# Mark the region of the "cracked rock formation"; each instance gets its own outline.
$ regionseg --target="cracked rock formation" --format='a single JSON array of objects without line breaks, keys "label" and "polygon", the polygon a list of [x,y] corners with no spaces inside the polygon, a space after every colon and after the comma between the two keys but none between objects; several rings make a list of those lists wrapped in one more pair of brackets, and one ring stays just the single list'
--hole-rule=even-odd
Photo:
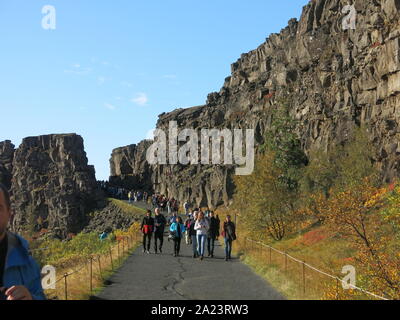
[{"label": "cracked rock formation", "polygon": [[104,205],[104,197],[97,184],[94,167],[89,165],[84,148],[83,139],[75,134],[56,134],[25,138],[14,154],[12,177],[12,199],[14,215],[12,229],[19,232],[24,230],[35,231],[46,229],[54,236],[65,239],[69,233],[79,233],[88,222],[88,212]]},{"label": "cracked rock formation", "polygon": [[152,172],[150,166],[146,160],[146,151],[152,142],[145,140],[137,145],[133,144],[125,147],[118,148],[113,150],[110,161],[110,166],[111,172],[110,181],[111,185],[120,186],[130,190],[139,190],[148,191],[152,190],[151,176]]},{"label": "cracked rock formation", "polygon": [[12,170],[13,166],[12,165],[14,155],[15,147],[9,140],[5,140],[7,141],[0,142],[0,183],[4,184],[7,188],[11,189]]},{"label": "cracked rock formation", "polygon": [[[315,149],[325,151],[337,143],[345,143],[355,126],[367,125],[371,139],[378,149],[375,159],[386,182],[399,176],[400,158],[400,0],[353,0],[356,13],[356,29],[343,29],[342,22],[348,13],[341,13],[348,1],[332,0],[312,0],[304,7],[300,20],[292,19],[280,33],[271,34],[267,40],[256,49],[241,56],[231,67],[231,75],[226,78],[221,90],[210,94],[204,106],[176,110],[170,113],[160,115],[156,128],[167,128],[170,120],[178,121],[179,128],[255,128],[256,145],[262,144],[264,135],[270,123],[272,111],[283,101],[288,104],[291,114],[298,122],[297,131],[306,154]],[[152,185],[153,189],[184,201],[188,198],[199,205],[212,207],[223,203],[228,204],[233,192],[232,168],[217,166],[160,166],[151,167]],[[125,162],[135,161],[141,164],[130,167],[129,174],[133,176],[149,176],[149,169],[143,162],[143,154],[135,153],[132,158],[127,152]],[[118,163],[118,154],[111,157]],[[112,175],[123,177],[115,170]]]}]

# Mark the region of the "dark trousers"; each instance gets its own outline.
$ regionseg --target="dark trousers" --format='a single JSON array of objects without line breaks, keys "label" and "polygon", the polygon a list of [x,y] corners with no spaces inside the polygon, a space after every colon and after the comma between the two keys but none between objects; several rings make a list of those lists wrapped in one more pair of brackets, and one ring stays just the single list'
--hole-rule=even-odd
[{"label": "dark trousers", "polygon": [[174,252],[175,254],[179,254],[180,250],[181,240],[181,238],[175,238],[174,241]]},{"label": "dark trousers", "polygon": [[143,249],[149,251],[150,251],[151,241],[152,235],[151,233],[149,234],[143,234]]},{"label": "dark trousers", "polygon": [[231,259],[232,245],[232,241],[233,243],[232,239],[226,238],[225,239],[225,248],[226,258]]},{"label": "dark trousers", "polygon": [[215,238],[207,238],[207,244],[208,254],[210,255],[214,255],[215,242]]},{"label": "dark trousers", "polygon": [[[161,252],[163,246],[164,236],[163,232],[157,232],[155,233],[154,246],[155,252],[157,252],[158,248]],[[157,246],[158,240],[159,242],[159,246]]]}]

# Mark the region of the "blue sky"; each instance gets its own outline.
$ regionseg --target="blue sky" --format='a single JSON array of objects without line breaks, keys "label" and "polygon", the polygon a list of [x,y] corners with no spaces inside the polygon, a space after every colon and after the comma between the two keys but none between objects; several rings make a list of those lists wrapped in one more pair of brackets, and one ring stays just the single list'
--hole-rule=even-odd
[{"label": "blue sky", "polygon": [[[178,108],[204,104],[208,93],[220,90],[224,80],[230,73],[230,66],[242,54],[258,47],[270,33],[279,32],[291,17],[300,17],[302,7],[308,0],[248,0],[203,0],[199,1],[183,0],[107,0],[98,1],[90,0],[0,0],[0,104],[1,114],[0,141],[10,139],[18,147],[23,137],[54,133],[76,133],[83,136],[89,163],[95,165],[97,179],[107,179],[109,175],[109,160],[112,149],[138,142],[154,127],[159,114]],[[42,29],[42,7],[50,4],[56,8],[56,30],[46,30]]]}]

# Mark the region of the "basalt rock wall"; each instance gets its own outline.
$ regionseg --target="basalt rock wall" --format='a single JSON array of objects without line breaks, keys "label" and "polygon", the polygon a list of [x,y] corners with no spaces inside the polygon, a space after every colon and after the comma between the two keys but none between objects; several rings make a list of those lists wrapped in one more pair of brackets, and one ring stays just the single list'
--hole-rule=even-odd
[{"label": "basalt rock wall", "polygon": [[11,185],[12,173],[12,167],[13,169],[12,163],[13,161],[15,148],[11,141],[7,140],[6,141],[0,142],[0,183],[4,184],[6,187],[10,189]]},{"label": "basalt rock wall", "polygon": [[18,231],[28,230],[35,232],[45,229],[54,236],[65,239],[69,233],[78,234],[89,222],[88,213],[94,209],[105,205],[104,197],[97,184],[94,167],[89,165],[84,148],[82,137],[75,134],[61,134],[25,138],[14,154],[12,176],[12,203],[14,214],[12,229]]},{"label": "basalt rock wall", "polygon": [[[355,126],[367,125],[371,141],[377,146],[376,160],[386,182],[400,175],[400,0],[353,0],[356,20],[354,29],[343,28],[343,20],[350,22],[348,13],[341,12],[350,1],[330,0],[313,0],[304,7],[300,20],[292,19],[280,33],[273,34],[255,50],[242,55],[238,61],[232,64],[230,76],[226,78],[221,90],[210,94],[204,106],[182,109],[160,115],[157,128],[167,128],[170,120],[177,121],[180,128],[255,128],[256,145],[262,144],[264,135],[270,124],[272,111],[282,103],[289,104],[291,115],[298,121],[297,131],[304,150],[308,156],[313,149],[325,151],[336,144],[346,142]],[[151,166],[152,185],[154,190],[185,200],[189,199],[199,205],[215,206],[223,203],[228,204],[233,193],[232,168],[223,166],[163,166]],[[143,164],[130,171],[132,175],[144,175]],[[133,159],[144,159],[142,155],[136,153]],[[146,167],[146,177],[150,173]]]},{"label": "basalt rock wall", "polygon": [[151,180],[152,171],[150,166],[146,159],[146,151],[152,142],[146,140],[137,145],[133,144],[128,146],[114,149],[110,159],[110,182],[111,186],[117,186],[122,187],[128,190],[136,190],[151,191],[153,186]]}]

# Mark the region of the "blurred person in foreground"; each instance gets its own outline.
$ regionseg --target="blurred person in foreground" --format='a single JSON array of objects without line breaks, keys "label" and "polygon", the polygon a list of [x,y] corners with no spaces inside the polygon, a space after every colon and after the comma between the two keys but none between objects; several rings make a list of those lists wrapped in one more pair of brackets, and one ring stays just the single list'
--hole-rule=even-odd
[{"label": "blurred person in foreground", "polygon": [[7,231],[7,227],[11,217],[11,209],[10,196],[8,190],[4,185],[0,184],[0,300],[42,300],[46,299],[41,284],[41,274],[38,266],[29,252],[28,242],[20,236]]}]

